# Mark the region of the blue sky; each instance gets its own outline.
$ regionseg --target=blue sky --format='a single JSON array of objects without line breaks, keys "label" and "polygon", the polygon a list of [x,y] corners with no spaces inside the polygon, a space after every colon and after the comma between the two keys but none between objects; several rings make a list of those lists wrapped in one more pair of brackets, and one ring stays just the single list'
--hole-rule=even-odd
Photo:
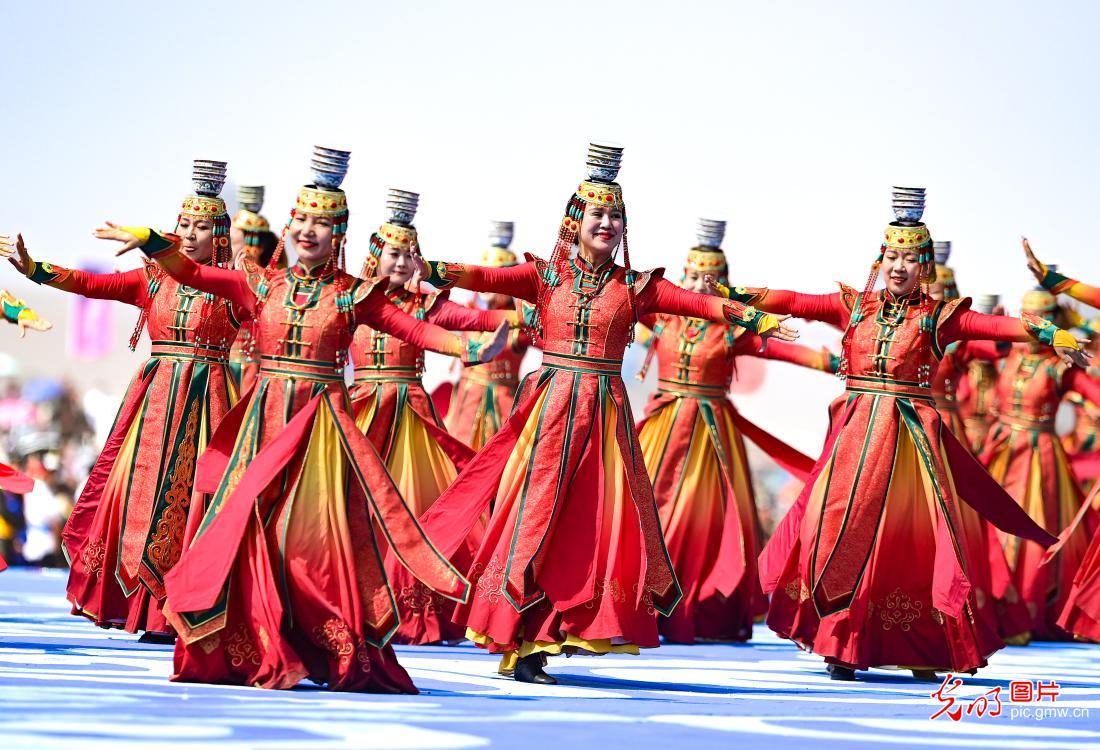
[{"label": "blue sky", "polygon": [[[22,230],[38,256],[66,264],[109,252],[89,235],[101,219],[169,225],[186,190],[191,158],[226,158],[233,178],[268,184],[267,216],[276,224],[284,219],[315,143],[345,144],[354,150],[349,181],[352,258],[361,257],[390,185],[422,192],[418,224],[427,256],[460,260],[479,258],[490,219],[515,219],[517,248],[548,253],[563,203],[581,174],[587,139],[609,137],[627,146],[621,178],[629,208],[632,257],[637,267],[667,265],[675,279],[700,214],[730,221],[725,246],[739,283],[824,292],[837,280],[861,284],[889,215],[889,186],[901,183],[928,187],[927,221],[935,238],[953,240],[956,275],[964,293],[1002,292],[1012,305],[1030,284],[1018,244],[1021,233],[1031,237],[1040,257],[1061,263],[1065,270],[1100,281],[1093,224],[1100,160],[1095,133],[1098,7],[1095,3],[955,2],[725,2],[323,3],[104,3],[6,4],[0,232]],[[774,416],[774,399],[746,397],[745,411],[772,415],[792,433],[804,415],[838,387],[777,366],[774,384],[793,391],[798,409]],[[3,284],[38,301],[48,295],[10,274]],[[831,334],[810,328],[807,342],[831,343]],[[119,313],[120,330],[131,325],[130,313]]]}]

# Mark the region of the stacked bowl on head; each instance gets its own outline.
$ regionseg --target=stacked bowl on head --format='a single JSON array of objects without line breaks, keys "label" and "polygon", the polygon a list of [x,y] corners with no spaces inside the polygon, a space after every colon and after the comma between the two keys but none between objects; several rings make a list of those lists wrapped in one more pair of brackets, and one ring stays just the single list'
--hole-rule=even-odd
[{"label": "stacked bowl on head", "polygon": [[237,189],[237,201],[240,208],[257,214],[261,210],[264,200],[265,189],[264,186],[254,185],[240,185]]},{"label": "stacked bowl on head", "polygon": [[920,223],[925,206],[925,188],[915,188],[894,186],[892,194],[892,207],[897,221],[901,223]]},{"label": "stacked bowl on head", "polygon": [[489,236],[490,244],[494,247],[507,248],[511,245],[514,235],[514,222],[510,221],[492,221]]},{"label": "stacked bowl on head", "polygon": [[976,297],[973,304],[973,310],[986,314],[991,314],[994,308],[1000,304],[1000,294],[983,294]]},{"label": "stacked bowl on head", "polygon": [[592,181],[609,183],[614,182],[621,167],[623,150],[622,145],[602,141],[590,143],[586,164],[588,179]]},{"label": "stacked bowl on head", "polygon": [[933,250],[935,262],[941,265],[946,265],[950,257],[952,246],[951,241],[933,241]]},{"label": "stacked bowl on head", "polygon": [[192,179],[195,193],[200,196],[215,197],[219,195],[226,181],[227,167],[227,162],[223,161],[195,159],[193,163],[193,174]]},{"label": "stacked bowl on head", "polygon": [[419,194],[414,192],[391,188],[388,192],[386,204],[387,221],[394,224],[412,226],[418,208]]},{"label": "stacked bowl on head", "polygon": [[347,174],[350,158],[350,151],[315,146],[311,165],[314,175],[314,182],[318,188],[333,189],[339,188]]},{"label": "stacked bowl on head", "polygon": [[720,248],[725,234],[727,221],[721,220],[715,220],[699,218],[696,235],[698,243],[701,247]]}]

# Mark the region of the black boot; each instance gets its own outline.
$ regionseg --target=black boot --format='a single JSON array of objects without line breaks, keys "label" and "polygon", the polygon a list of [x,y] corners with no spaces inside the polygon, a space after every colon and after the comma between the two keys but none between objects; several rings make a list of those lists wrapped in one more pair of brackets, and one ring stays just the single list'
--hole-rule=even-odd
[{"label": "black boot", "polygon": [[919,681],[930,682],[941,682],[934,670],[926,669],[913,669],[911,671],[914,678]]},{"label": "black boot", "polygon": [[827,666],[827,670],[832,680],[843,681],[856,681],[855,670],[838,665],[830,664]]},{"label": "black boot", "polygon": [[145,644],[168,645],[173,645],[176,640],[176,635],[169,633],[162,633],[146,631],[139,637],[138,642]]},{"label": "black boot", "polygon": [[514,679],[521,682],[548,685],[557,684],[557,680],[543,671],[545,661],[542,654],[533,654],[519,659],[513,673]]}]

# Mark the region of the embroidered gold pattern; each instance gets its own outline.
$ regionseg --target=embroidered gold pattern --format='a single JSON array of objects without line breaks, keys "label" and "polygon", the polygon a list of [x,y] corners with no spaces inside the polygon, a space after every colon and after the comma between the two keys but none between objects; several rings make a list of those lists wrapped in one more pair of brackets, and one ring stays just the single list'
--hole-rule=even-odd
[{"label": "embroidered gold pattern", "polygon": [[89,575],[97,579],[100,578],[105,555],[105,546],[102,540],[97,538],[92,540],[85,548],[82,553],[81,559]]},{"label": "embroidered gold pattern", "polygon": [[938,624],[942,626],[945,624],[945,617],[941,611],[935,608],[932,608],[932,617],[934,621]]},{"label": "embroidered gold pattern", "polygon": [[478,596],[485,599],[491,604],[496,604],[502,596],[504,577],[503,566],[495,559],[491,559],[487,566],[480,563],[474,566],[470,578],[475,581],[476,590]]},{"label": "embroidered gold pattern", "polygon": [[920,618],[923,603],[918,600],[914,600],[898,587],[888,596],[880,607],[879,615],[882,622],[883,629],[888,631],[897,626],[901,630],[906,632],[910,630],[910,624]]},{"label": "embroidered gold pattern", "polygon": [[347,624],[338,618],[329,618],[323,625],[316,626],[312,631],[314,640],[317,645],[329,652],[338,660],[341,666],[347,666],[350,662],[355,649],[355,644]]},{"label": "embroidered gold pattern", "polygon": [[609,599],[614,603],[622,603],[626,602],[626,593],[619,581],[607,578],[595,580],[594,593],[594,597],[583,605],[588,609],[594,609],[602,599]]},{"label": "embroidered gold pattern", "polygon": [[230,657],[230,662],[233,667],[238,668],[248,663],[257,667],[261,664],[261,656],[250,636],[244,624],[240,624],[229,639],[225,649]]},{"label": "embroidered gold pattern", "polygon": [[169,480],[170,488],[164,496],[164,508],[158,520],[148,548],[148,556],[161,574],[166,573],[179,560],[194,478],[197,447],[196,440],[199,418],[199,401],[195,399],[189,412],[178,457]]},{"label": "embroidered gold pattern", "polygon": [[205,654],[209,655],[219,648],[221,644],[220,632],[216,632],[198,641],[198,644]]},{"label": "embroidered gold pattern", "polygon": [[405,610],[417,616],[442,613],[446,600],[443,596],[432,590],[417,580],[410,586],[402,587],[399,596]]}]

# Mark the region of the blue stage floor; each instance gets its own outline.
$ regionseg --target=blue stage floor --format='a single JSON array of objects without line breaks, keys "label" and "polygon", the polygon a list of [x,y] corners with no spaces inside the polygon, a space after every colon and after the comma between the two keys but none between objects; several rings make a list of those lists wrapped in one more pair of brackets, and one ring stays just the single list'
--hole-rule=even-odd
[{"label": "blue stage floor", "polygon": [[[618,748],[846,748],[885,745],[1018,748],[1075,748],[1100,746],[1100,646],[1041,644],[999,652],[988,668],[953,692],[962,705],[1001,685],[1002,716],[928,719],[942,705],[929,695],[938,686],[915,682],[905,673],[874,670],[857,683],[831,682],[818,661],[758,626],[752,645],[670,646],[632,656],[557,658],[549,668],[562,682],[551,688],[523,685],[495,674],[496,659],[472,648],[398,647],[399,656],[423,693],[418,696],[383,696],[325,692],[309,687],[280,692],[247,688],[170,684],[171,648],[139,645],[133,635],[97,629],[66,612],[63,572],[7,571],[0,575],[0,746],[3,750],[169,748],[173,750],[522,747],[531,750],[576,750]],[[1011,703],[1008,694],[1010,680],[1058,681],[1061,693],[1055,703]],[[1038,708],[1063,714],[1036,718]]]}]

